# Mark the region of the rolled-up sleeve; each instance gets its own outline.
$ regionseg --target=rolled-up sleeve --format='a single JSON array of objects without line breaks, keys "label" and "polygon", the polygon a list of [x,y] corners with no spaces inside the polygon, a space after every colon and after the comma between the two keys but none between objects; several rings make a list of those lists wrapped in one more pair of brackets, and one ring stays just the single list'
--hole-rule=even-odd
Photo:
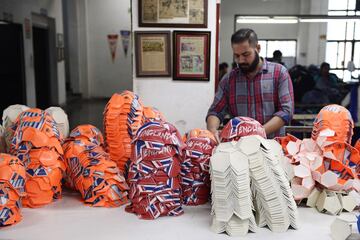
[{"label": "rolled-up sleeve", "polygon": [[294,111],[294,100],[293,87],[291,79],[289,74],[286,68],[282,66],[280,74],[278,81],[278,88],[277,86],[278,94],[278,111],[274,113],[274,116],[277,116],[281,118],[285,123],[285,124],[289,124],[292,119]]},{"label": "rolled-up sleeve", "polygon": [[228,102],[229,76],[231,74],[226,74],[220,82],[212,104],[209,109],[207,114],[206,119],[210,116],[215,116],[219,118],[222,123],[224,119],[224,117],[228,112]]}]

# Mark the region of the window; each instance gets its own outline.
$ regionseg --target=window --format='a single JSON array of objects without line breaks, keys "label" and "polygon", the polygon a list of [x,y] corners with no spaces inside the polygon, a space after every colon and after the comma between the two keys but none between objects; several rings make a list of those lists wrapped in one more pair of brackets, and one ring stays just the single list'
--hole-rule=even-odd
[{"label": "window", "polygon": [[[326,60],[330,65],[330,71],[345,81],[350,80],[351,77],[345,77],[350,76],[347,67],[349,61],[353,61],[355,66],[355,70],[352,74],[353,77],[357,78],[360,71],[360,20],[335,20],[327,22],[327,33],[326,56]],[[329,0],[328,10],[328,15],[339,16],[352,16],[356,15],[360,16],[360,11],[355,11],[356,4],[356,0]]]},{"label": "window", "polygon": [[285,57],[296,57],[296,40],[259,40],[259,44],[261,45],[261,54],[263,57],[267,57],[269,58],[273,57],[273,53],[275,50],[279,50],[282,52],[282,56]]},{"label": "window", "polygon": [[258,41],[261,46],[261,48],[260,55],[265,58],[272,58],[273,56],[273,52],[276,50],[280,50],[282,53],[282,60],[288,68],[293,67],[296,63],[296,55],[297,41],[295,40],[271,40],[263,39]]}]

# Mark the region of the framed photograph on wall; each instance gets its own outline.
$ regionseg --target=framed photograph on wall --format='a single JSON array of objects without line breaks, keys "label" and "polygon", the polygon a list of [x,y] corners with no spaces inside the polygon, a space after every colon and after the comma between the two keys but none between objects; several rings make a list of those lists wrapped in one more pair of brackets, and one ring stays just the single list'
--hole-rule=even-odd
[{"label": "framed photograph on wall", "polygon": [[171,76],[171,64],[170,41],[170,31],[150,31],[146,32],[140,31],[135,31],[135,47],[136,69],[136,77],[166,77]]},{"label": "framed photograph on wall", "polygon": [[174,56],[173,65],[173,80],[188,80],[205,81],[209,81],[210,65],[210,42],[211,32],[186,31],[173,31],[173,52]]},{"label": "framed photograph on wall", "polygon": [[206,28],[207,26],[208,0],[138,0],[139,8],[139,27],[152,27],[195,28]]}]

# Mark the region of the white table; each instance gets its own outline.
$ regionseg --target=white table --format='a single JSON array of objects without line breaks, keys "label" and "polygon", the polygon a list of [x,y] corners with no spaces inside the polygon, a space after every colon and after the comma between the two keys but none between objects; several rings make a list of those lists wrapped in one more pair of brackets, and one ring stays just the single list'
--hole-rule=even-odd
[{"label": "white table", "polygon": [[[156,220],[140,220],[135,215],[125,212],[124,207],[116,208],[95,208],[86,206],[79,200],[80,196],[74,193],[65,192],[62,199],[48,206],[38,209],[22,209],[23,219],[21,222],[13,226],[0,229],[0,239],[3,240],[26,240],[48,240],[87,239],[85,240],[99,239],[103,240],[112,239],[121,240],[130,239],[134,240],[139,239],[144,240],[151,239],[162,240],[189,239],[187,240],[232,239],[227,234],[216,234],[211,231],[210,226],[211,219],[210,212],[210,204],[196,207],[185,207],[185,214],[178,217],[162,217]],[[284,233],[274,233],[266,228],[262,228],[256,233],[249,233],[246,237],[241,239],[292,240],[299,239],[303,240],[322,239],[331,239],[330,234],[330,226],[336,217],[325,214],[318,213],[315,209],[307,208],[299,208],[301,227],[299,230],[289,230]]]}]

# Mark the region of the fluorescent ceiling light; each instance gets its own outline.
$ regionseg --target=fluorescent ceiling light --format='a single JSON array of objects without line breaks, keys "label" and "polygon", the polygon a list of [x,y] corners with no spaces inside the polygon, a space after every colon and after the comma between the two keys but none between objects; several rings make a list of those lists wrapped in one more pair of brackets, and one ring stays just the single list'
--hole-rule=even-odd
[{"label": "fluorescent ceiling light", "polygon": [[252,17],[250,16],[248,17],[238,17],[237,19],[237,23],[244,23],[263,24],[291,24],[298,23],[298,19],[295,17],[264,17],[260,16],[256,17],[257,16]]},{"label": "fluorescent ceiling light", "polygon": [[311,23],[318,22],[327,22],[330,20],[326,19],[299,19],[299,22],[307,22]]},{"label": "fluorescent ceiling light", "polygon": [[359,21],[360,19],[358,18],[327,18],[328,19],[320,18],[300,18],[299,20],[300,22],[317,23],[317,22],[319,23],[323,22],[324,23],[336,21],[338,22],[341,21],[347,21],[345,22],[354,21]]},{"label": "fluorescent ceiling light", "polygon": [[258,24],[295,24],[299,22],[318,23],[324,23],[336,21],[356,21],[356,22],[360,21],[360,16],[238,16],[236,21],[237,23]]}]

